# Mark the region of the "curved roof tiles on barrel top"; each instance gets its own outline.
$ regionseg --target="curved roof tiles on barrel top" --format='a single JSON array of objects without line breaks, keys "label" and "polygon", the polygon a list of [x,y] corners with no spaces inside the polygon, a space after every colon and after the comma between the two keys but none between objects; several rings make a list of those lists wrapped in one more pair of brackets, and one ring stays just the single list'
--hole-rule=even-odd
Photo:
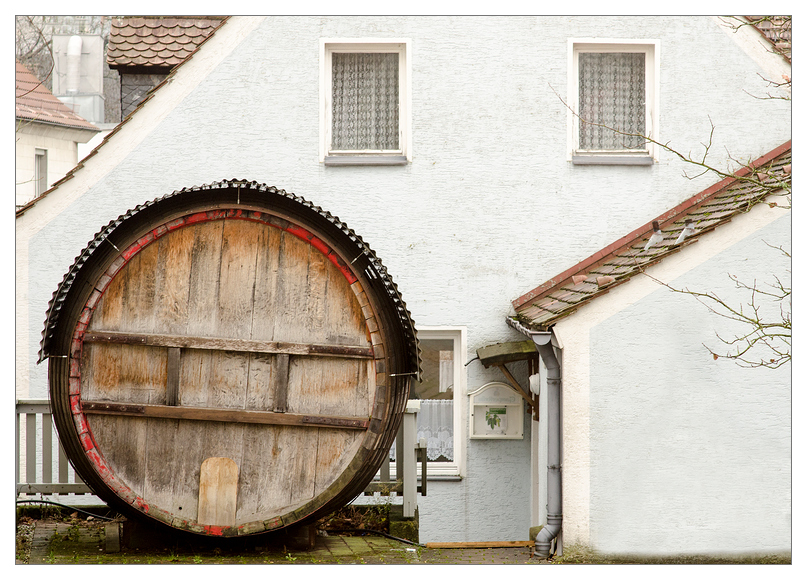
[{"label": "curved roof tiles on barrel top", "polygon": [[111,221],[96,234],[94,238],[76,258],[73,264],[65,274],[59,286],[54,292],[48,304],[45,323],[41,337],[38,363],[55,354],[49,351],[64,307],[67,302],[67,298],[80,270],[103,245],[104,241],[123,223],[159,202],[188,195],[200,191],[233,188],[237,187],[259,191],[266,195],[283,197],[317,215],[336,227],[355,247],[357,257],[351,262],[361,264],[365,261],[368,275],[371,279],[380,280],[380,284],[389,299],[405,339],[410,372],[419,382],[422,372],[422,358],[415,324],[395,282],[377,255],[358,234],[337,217],[299,196],[273,186],[243,179],[229,179],[198,186],[187,187],[135,207]]},{"label": "curved roof tiles on barrel top", "polygon": [[[687,200],[513,301],[516,316],[507,318],[507,323],[521,332],[547,331],[556,323],[597,297],[602,295],[670,255],[693,243],[716,228],[728,222],[736,215],[765,200],[768,195],[790,190],[792,167],[791,140],[735,173]],[[653,231],[652,222],[658,222],[664,238],[645,249]],[[694,230],[679,241],[687,220],[691,220]]]},{"label": "curved roof tiles on barrel top", "polygon": [[16,96],[15,100],[16,118],[36,122],[44,123],[97,132],[101,129],[76,114],[66,105],[51,93],[30,70],[17,60],[16,67],[15,88]]},{"label": "curved roof tiles on barrel top", "polygon": [[215,30],[225,18],[221,16],[173,17],[150,17],[146,16],[117,18],[112,20],[107,51],[107,62],[111,68],[131,66],[158,67],[172,67],[182,62]]}]

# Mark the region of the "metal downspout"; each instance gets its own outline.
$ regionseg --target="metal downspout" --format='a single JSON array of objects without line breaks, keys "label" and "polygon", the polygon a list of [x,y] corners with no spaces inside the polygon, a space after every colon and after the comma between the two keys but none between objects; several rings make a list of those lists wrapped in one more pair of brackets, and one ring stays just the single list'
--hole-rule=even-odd
[{"label": "metal downspout", "polygon": [[535,541],[535,556],[549,558],[552,540],[560,533],[562,521],[562,499],[560,449],[561,430],[560,425],[560,389],[561,377],[560,366],[555,355],[551,342],[552,332],[535,333],[530,331],[530,336],[536,345],[539,354],[547,369],[547,403],[548,423],[547,462],[547,523],[539,532]]}]

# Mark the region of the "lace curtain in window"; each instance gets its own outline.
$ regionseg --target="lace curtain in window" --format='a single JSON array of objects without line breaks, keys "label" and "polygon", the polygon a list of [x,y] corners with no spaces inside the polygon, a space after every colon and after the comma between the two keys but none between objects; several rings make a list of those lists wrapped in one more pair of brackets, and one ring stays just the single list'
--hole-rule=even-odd
[{"label": "lace curtain in window", "polygon": [[[421,406],[417,416],[417,433],[416,440],[423,438],[427,440],[427,457],[429,461],[442,461],[446,462],[454,460],[453,422],[453,400],[438,400],[420,399]],[[390,454],[391,460],[395,462],[396,446],[392,445]]]},{"label": "lace curtain in window", "polygon": [[[629,133],[645,134],[645,53],[579,53],[580,138],[580,150],[606,150],[645,149],[644,138],[624,136],[612,131],[608,127]],[[595,126],[590,123],[602,124],[606,127]]]},{"label": "lace curtain in window", "polygon": [[399,55],[395,53],[332,53],[332,150],[399,150],[398,118],[399,108],[398,63]]}]

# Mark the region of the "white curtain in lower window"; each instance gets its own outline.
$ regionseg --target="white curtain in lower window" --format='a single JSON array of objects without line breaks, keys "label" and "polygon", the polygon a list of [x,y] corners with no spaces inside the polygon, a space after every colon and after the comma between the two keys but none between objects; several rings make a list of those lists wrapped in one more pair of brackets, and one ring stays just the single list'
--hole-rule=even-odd
[{"label": "white curtain in lower window", "polygon": [[454,457],[453,400],[436,400],[422,399],[417,419],[417,439],[425,438],[427,442],[427,458],[431,461],[441,460],[453,461]]},{"label": "white curtain in lower window", "polygon": [[[427,457],[429,461],[454,461],[453,432],[453,400],[440,400],[420,399],[421,408],[417,416],[417,440],[424,438],[427,442]],[[394,442],[389,452],[391,461],[396,461],[396,445]]]}]

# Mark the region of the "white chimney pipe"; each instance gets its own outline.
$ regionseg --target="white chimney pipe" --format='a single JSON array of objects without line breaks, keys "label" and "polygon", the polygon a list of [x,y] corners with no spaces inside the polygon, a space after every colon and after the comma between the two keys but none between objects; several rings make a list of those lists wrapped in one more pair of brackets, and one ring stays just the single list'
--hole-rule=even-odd
[{"label": "white chimney pipe", "polygon": [[67,94],[74,94],[79,92],[80,81],[82,37],[75,35],[69,39],[67,50],[67,67],[66,90]]}]

